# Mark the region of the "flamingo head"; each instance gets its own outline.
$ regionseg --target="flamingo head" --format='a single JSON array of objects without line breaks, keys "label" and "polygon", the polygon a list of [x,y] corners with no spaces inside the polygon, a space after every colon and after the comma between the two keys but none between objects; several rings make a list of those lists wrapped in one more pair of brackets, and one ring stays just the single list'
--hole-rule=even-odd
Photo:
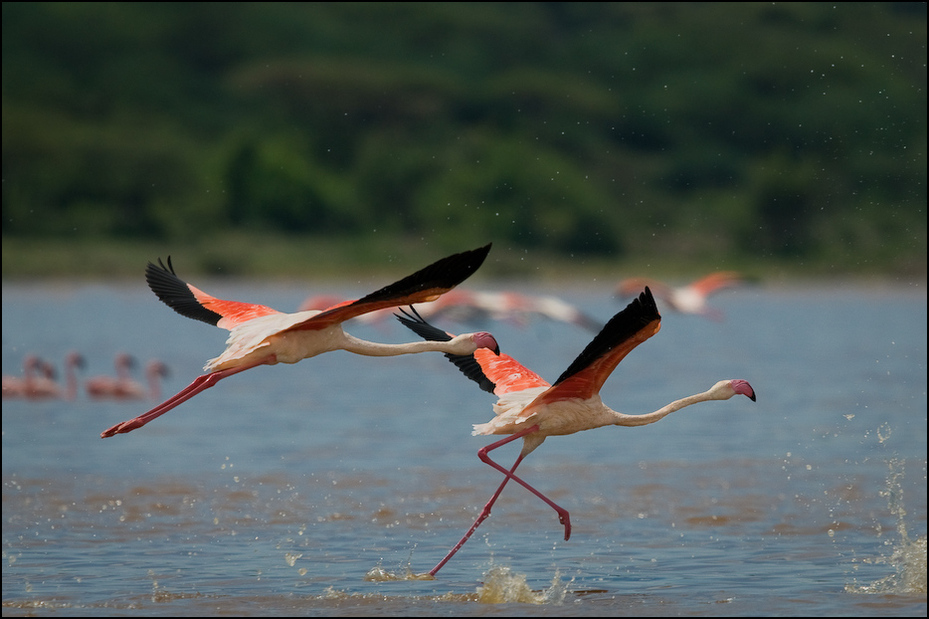
[{"label": "flamingo head", "polygon": [[720,381],[727,384],[733,395],[739,394],[744,395],[754,401],[756,401],[756,396],[754,390],[748,382],[742,379],[734,379],[726,381]]},{"label": "flamingo head", "polygon": [[123,352],[118,354],[115,360],[115,364],[117,367],[130,368],[135,368],[137,364],[136,359],[131,354]]},{"label": "flamingo head", "polygon": [[67,355],[66,359],[66,363],[68,366],[75,367],[81,369],[85,368],[86,362],[83,356],[79,352],[73,351]]},{"label": "flamingo head", "polygon": [[493,335],[487,332],[477,332],[470,335],[476,349],[485,348],[490,350],[499,356],[500,352],[499,346]]},{"label": "flamingo head", "polygon": [[149,375],[157,375],[163,378],[166,378],[170,376],[170,371],[167,365],[158,360],[153,360],[148,363],[146,368]]},{"label": "flamingo head", "polygon": [[37,362],[36,368],[41,371],[42,375],[46,378],[53,380],[57,380],[57,372],[53,364],[42,359],[38,359]]}]

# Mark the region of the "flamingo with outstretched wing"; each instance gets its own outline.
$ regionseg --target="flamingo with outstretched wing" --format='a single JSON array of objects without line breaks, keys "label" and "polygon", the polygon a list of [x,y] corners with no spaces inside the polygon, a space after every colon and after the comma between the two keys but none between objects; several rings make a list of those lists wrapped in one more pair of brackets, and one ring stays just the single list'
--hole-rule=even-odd
[{"label": "flamingo with outstretched wing", "polygon": [[[473,435],[510,435],[480,449],[477,454],[481,460],[504,474],[505,478],[462,539],[428,574],[434,576],[463,545],[490,514],[491,508],[510,479],[519,483],[554,509],[564,527],[566,541],[570,538],[571,529],[569,513],[514,473],[519,464],[549,436],[564,435],[609,425],[638,426],[656,422],[671,413],[696,403],[712,400],[726,400],[740,393],[755,401],[755,392],[747,381],[739,379],[721,380],[706,391],[677,400],[649,414],[631,415],[612,410],[602,402],[599,393],[603,384],[626,355],[660,330],[660,318],[652,292],[647,287],[635,300],[614,316],[552,385],[508,355],[487,355],[482,349],[467,355],[446,354],[448,358],[483,389],[498,396],[493,419],[486,423],[474,425]],[[448,340],[452,335],[430,325],[414,311],[397,316],[400,322],[427,340]],[[523,438],[523,447],[513,466],[508,470],[489,458],[490,452],[519,438]]]}]

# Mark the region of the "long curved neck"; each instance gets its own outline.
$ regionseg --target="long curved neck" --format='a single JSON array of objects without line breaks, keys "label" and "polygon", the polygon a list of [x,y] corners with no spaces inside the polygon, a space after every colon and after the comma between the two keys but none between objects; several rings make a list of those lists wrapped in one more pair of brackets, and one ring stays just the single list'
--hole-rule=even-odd
[{"label": "long curved neck", "polygon": [[709,391],[693,395],[674,401],[655,411],[647,414],[635,415],[625,414],[613,411],[616,418],[613,425],[628,426],[636,426],[647,425],[658,421],[668,415],[690,405],[709,400],[716,399]]},{"label": "long curved neck", "polygon": [[460,335],[448,341],[431,341],[423,340],[398,344],[391,344],[375,342],[364,340],[345,333],[342,349],[357,354],[369,356],[393,356],[433,351],[456,354],[470,354],[474,352],[474,346],[467,335]]}]

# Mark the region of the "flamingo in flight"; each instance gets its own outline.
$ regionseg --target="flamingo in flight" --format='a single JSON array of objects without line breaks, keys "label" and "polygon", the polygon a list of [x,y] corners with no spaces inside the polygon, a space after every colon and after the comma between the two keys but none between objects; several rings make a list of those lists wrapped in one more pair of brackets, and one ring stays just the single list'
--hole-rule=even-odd
[{"label": "flamingo in flight", "polygon": [[390,356],[431,351],[467,355],[482,347],[500,352],[494,337],[486,332],[468,333],[443,342],[414,342],[399,344],[376,343],[353,337],[342,329],[343,322],[354,317],[383,308],[429,301],[448,291],[475,272],[483,262],[490,249],[489,245],[446,257],[396,282],[354,301],[346,301],[322,311],[311,310],[293,313],[283,313],[263,305],[218,299],[179,279],[175,273],[169,256],[167,267],[159,260],[159,265],[147,264],[146,278],[150,288],[162,301],[181,315],[231,331],[222,355],[207,362],[204,374],[198,377],[186,388],[151,410],[133,419],[115,425],[101,433],[102,439],[137,429],[227,377],[258,366],[297,362],[329,351],[342,350],[367,356]]},{"label": "flamingo in flight", "polygon": [[557,297],[549,295],[543,296],[528,295],[513,291],[475,291],[457,290],[434,302],[419,306],[418,312],[427,319],[435,319],[441,316],[460,322],[475,322],[489,318],[497,320],[507,320],[521,326],[525,325],[532,316],[539,316],[548,319],[572,324],[596,332],[602,327],[602,323],[584,313],[578,308]]},{"label": "flamingo in flight", "polygon": [[[629,352],[659,331],[660,318],[655,301],[648,287],[643,292],[624,309],[615,315],[552,385],[508,355],[488,356],[480,349],[469,355],[446,355],[465,375],[478,383],[481,388],[498,396],[494,409],[495,417],[488,423],[474,425],[472,435],[511,435],[478,450],[478,457],[506,476],[466,534],[428,574],[433,577],[462,546],[489,515],[493,505],[510,479],[519,483],[555,510],[565,531],[565,540],[569,539],[571,531],[569,513],[515,474],[518,465],[549,436],[564,435],[609,425],[638,426],[654,423],[671,413],[698,402],[728,399],[740,393],[755,401],[755,392],[746,380],[720,380],[707,391],[677,400],[649,414],[631,415],[612,410],[603,403],[599,394],[601,387],[616,367]],[[453,336],[430,325],[411,308],[412,312],[396,318],[426,340],[443,340]],[[523,439],[522,451],[509,470],[490,459],[490,452],[519,438]]]},{"label": "flamingo in flight", "polygon": [[[509,321],[521,327],[525,326],[532,317],[539,316],[550,320],[570,323],[597,333],[603,324],[574,306],[555,296],[535,296],[512,291],[490,291],[470,290],[458,288],[443,295],[435,301],[418,305],[418,312],[426,319],[446,319],[461,323],[476,323],[492,320]],[[337,296],[323,294],[309,297],[300,305],[299,310],[324,309],[342,300]],[[357,320],[368,323],[379,323],[393,315],[394,308],[387,308],[360,316]]]},{"label": "flamingo in flight", "polygon": [[707,301],[710,296],[724,289],[740,285],[745,279],[736,271],[718,271],[705,276],[684,286],[674,287],[662,282],[648,278],[638,277],[624,279],[616,286],[615,293],[617,297],[627,297],[635,295],[646,286],[654,290],[654,294],[672,309],[681,313],[703,315],[714,320],[721,320],[723,316],[721,311],[708,305]]}]

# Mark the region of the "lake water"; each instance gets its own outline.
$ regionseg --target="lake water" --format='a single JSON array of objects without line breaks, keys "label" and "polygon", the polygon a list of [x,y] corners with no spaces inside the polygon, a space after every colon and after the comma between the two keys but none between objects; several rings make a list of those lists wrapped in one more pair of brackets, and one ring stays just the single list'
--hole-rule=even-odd
[{"label": "lake water", "polygon": [[[502,479],[475,454],[490,438],[470,436],[471,424],[488,421],[495,398],[464,378],[440,353],[373,359],[336,351],[290,366],[261,367],[230,378],[141,429],[102,441],[100,431],[152,407],[152,401],[3,401],[3,615],[500,615],[819,615],[926,616],[927,421],[927,302],[925,282],[897,287],[749,286],[712,299],[727,315],[722,323],[663,311],[662,331],[627,357],[601,391],[605,403],[625,413],[645,413],[724,378],[746,378],[758,392],[757,404],[742,397],[690,407],[648,427],[600,429],[548,440],[520,466],[521,476],[570,511],[574,529],[568,542],[553,510],[512,482],[476,534],[433,580],[403,579],[406,574],[429,571],[461,536]],[[3,285],[2,373],[18,374],[27,352],[57,361],[76,349],[89,361],[83,375],[110,373],[117,352],[164,360],[173,372],[164,385],[165,397],[183,388],[223,346],[227,332],[183,318],[164,306],[141,283],[130,285]],[[536,321],[527,326],[488,324],[505,351],[553,381],[593,337],[574,325]],[[221,281],[195,283],[217,296],[259,302],[290,312],[311,292],[361,296],[381,284],[345,288]],[[523,292],[556,293],[605,321],[624,305],[610,298],[607,285],[524,288]],[[355,322],[346,329],[362,338],[393,342],[413,339],[399,324],[364,325]],[[518,441],[493,453],[506,466],[516,458]],[[439,322],[458,333],[474,327]]]}]

